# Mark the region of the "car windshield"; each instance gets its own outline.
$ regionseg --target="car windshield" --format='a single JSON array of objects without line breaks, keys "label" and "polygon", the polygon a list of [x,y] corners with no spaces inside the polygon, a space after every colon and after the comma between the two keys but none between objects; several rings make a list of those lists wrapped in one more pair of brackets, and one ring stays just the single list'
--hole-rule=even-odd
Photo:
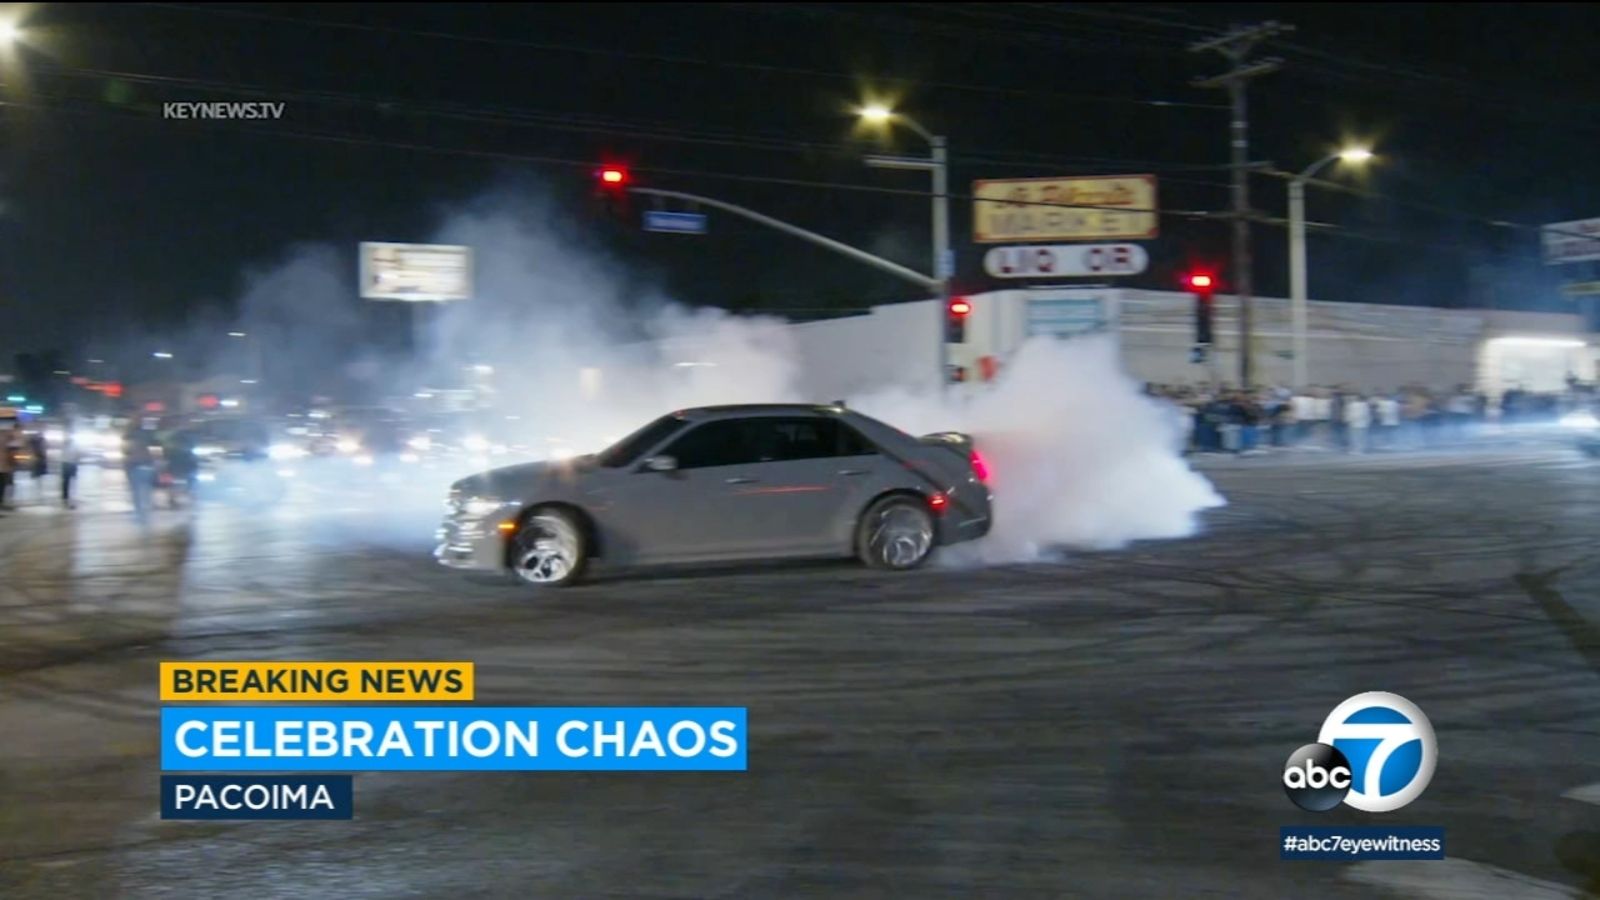
[{"label": "car windshield", "polygon": [[619,441],[597,455],[596,460],[602,467],[619,468],[632,464],[646,451],[660,444],[685,424],[684,420],[676,415],[668,415],[657,419]]}]

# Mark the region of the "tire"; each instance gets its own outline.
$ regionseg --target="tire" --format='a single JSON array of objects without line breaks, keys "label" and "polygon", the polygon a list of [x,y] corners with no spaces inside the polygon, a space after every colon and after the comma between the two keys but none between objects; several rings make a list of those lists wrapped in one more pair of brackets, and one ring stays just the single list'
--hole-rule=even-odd
[{"label": "tire", "polygon": [[937,530],[933,513],[921,498],[898,494],[882,498],[872,504],[861,517],[857,526],[855,544],[856,555],[866,565],[873,568],[902,571],[916,568],[926,562],[937,542]]},{"label": "tire", "polygon": [[522,521],[508,548],[508,566],[511,572],[522,584],[538,588],[566,587],[580,580],[588,562],[589,552],[583,527],[571,513],[553,507],[537,508]]}]

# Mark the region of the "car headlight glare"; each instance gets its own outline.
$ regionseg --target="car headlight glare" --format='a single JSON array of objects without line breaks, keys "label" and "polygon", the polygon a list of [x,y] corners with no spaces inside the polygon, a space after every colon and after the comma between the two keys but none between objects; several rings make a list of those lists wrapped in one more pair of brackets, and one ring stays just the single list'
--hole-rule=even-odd
[{"label": "car headlight glare", "polygon": [[487,516],[500,508],[502,502],[496,499],[480,497],[470,497],[461,502],[461,510],[469,516],[478,517]]},{"label": "car headlight glare", "polygon": [[1577,430],[1595,430],[1600,427],[1600,420],[1591,412],[1584,410],[1580,410],[1567,413],[1561,418],[1560,423],[1564,427]]}]

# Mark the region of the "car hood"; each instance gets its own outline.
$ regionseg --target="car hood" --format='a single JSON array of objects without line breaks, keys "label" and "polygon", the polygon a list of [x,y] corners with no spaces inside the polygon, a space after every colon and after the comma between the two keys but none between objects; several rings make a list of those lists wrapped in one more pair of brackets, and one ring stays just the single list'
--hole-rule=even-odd
[{"label": "car hood", "polygon": [[495,497],[524,497],[542,485],[554,482],[569,483],[594,467],[592,457],[585,456],[567,460],[530,462],[501,467],[460,479],[452,485],[452,489],[464,495]]}]

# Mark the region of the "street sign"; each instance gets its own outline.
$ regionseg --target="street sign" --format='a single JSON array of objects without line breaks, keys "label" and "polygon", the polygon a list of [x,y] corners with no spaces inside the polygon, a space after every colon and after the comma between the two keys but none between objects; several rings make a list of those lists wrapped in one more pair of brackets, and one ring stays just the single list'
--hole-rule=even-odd
[{"label": "street sign", "polygon": [[416,302],[465,300],[472,296],[472,250],[467,246],[364,242],[360,246],[360,293],[364,299]]},{"label": "street sign", "polygon": [[1562,292],[1565,296],[1572,297],[1595,296],[1600,294],[1600,281],[1591,281],[1589,282],[1580,282],[1563,285]]},{"label": "street sign", "polygon": [[982,180],[974,182],[974,241],[981,243],[1013,243],[1043,240],[1153,239],[1159,234],[1155,175],[1110,176]]},{"label": "street sign", "polygon": [[1140,246],[1133,244],[1084,244],[1004,247],[991,248],[985,255],[985,270],[995,278],[1068,277],[1131,275],[1144,272],[1148,264],[1147,252]]},{"label": "street sign", "polygon": [[1554,223],[1544,226],[1541,232],[1545,263],[1551,265],[1596,260],[1600,260],[1600,218]]},{"label": "street sign", "polygon": [[659,210],[645,210],[643,227],[646,231],[672,233],[695,234],[704,234],[707,230],[707,215],[700,213],[663,211]]}]

